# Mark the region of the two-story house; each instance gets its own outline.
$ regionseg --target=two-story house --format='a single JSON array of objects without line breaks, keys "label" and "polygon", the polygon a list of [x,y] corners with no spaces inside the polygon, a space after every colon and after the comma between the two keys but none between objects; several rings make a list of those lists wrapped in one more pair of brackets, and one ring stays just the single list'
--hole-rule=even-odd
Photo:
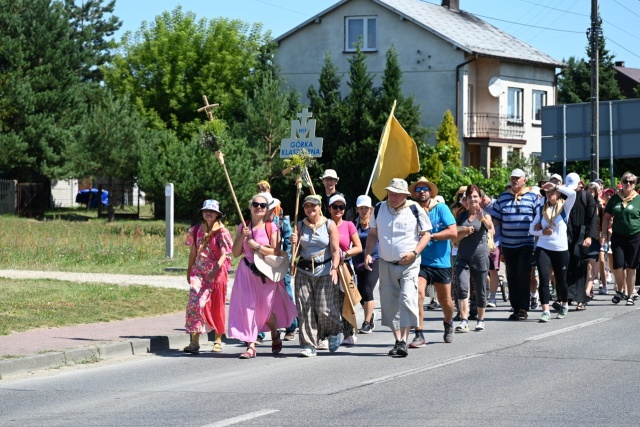
[{"label": "two-story house", "polygon": [[333,62],[344,75],[348,74],[348,60],[355,50],[355,44],[362,38],[362,49],[368,56],[368,67],[378,85],[385,66],[385,54],[392,45],[396,48],[403,73],[403,92],[414,97],[423,111],[422,125],[438,127],[447,108],[454,113],[463,145],[463,164],[488,169],[496,158],[506,158],[510,152],[539,155],[541,148],[540,110],[542,106],[556,104],[556,71],[564,64],[475,16],[459,9],[459,0],[443,0],[441,5],[418,0],[342,0],[277,38],[278,47],[276,61],[289,85],[304,95],[310,85],[317,87],[325,52],[330,52]]}]

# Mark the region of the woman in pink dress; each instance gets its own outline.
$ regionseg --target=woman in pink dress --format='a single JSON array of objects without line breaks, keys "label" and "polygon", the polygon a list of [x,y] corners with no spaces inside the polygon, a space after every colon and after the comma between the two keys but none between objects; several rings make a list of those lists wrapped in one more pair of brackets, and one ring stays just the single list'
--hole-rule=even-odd
[{"label": "woman in pink dress", "polygon": [[255,343],[259,332],[271,331],[272,343],[272,353],[277,354],[282,350],[282,342],[277,328],[287,328],[297,315],[297,309],[287,294],[283,280],[274,282],[259,271],[254,263],[254,253],[265,255],[280,255],[280,238],[277,225],[270,221],[266,221],[266,214],[272,198],[268,193],[259,193],[252,198],[250,206],[251,218],[247,225],[240,223],[233,245],[232,252],[235,258],[245,254],[238,266],[234,281],[229,309],[229,336],[247,342],[247,350],[239,356],[242,360],[256,357]]},{"label": "woman in pink dress", "polygon": [[187,279],[190,286],[190,294],[186,312],[186,323],[185,328],[191,337],[190,344],[183,349],[186,353],[199,354],[199,335],[215,329],[216,339],[213,346],[214,353],[222,351],[221,339],[225,329],[225,310],[228,274],[231,265],[229,256],[232,248],[232,241],[230,233],[221,222],[222,214],[217,200],[205,200],[202,209],[203,222],[189,229],[185,244],[191,247],[188,264]]}]

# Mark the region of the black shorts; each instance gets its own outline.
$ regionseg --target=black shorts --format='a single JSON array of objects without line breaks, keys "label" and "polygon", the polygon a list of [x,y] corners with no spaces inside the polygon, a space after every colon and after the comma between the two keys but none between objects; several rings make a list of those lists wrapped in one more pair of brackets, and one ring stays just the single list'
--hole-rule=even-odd
[{"label": "black shorts", "polygon": [[613,269],[628,268],[635,269],[639,266],[640,248],[640,233],[633,235],[622,235],[613,233],[611,237],[611,247],[613,259]]},{"label": "black shorts", "polygon": [[452,276],[452,268],[443,268],[431,267],[420,264],[419,277],[426,279],[428,283],[450,284]]}]

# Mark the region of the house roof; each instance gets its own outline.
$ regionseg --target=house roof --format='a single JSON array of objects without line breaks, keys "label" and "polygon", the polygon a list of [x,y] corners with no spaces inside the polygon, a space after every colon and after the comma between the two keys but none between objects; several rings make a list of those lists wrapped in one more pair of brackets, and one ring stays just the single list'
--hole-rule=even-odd
[{"label": "house roof", "polygon": [[[484,56],[508,59],[518,61],[550,65],[564,68],[565,64],[486,22],[472,14],[462,11],[457,11],[435,4],[420,0],[370,0],[388,9],[468,53]],[[342,0],[275,39],[277,43],[302,28],[336,9],[350,0]]]},{"label": "house roof", "polygon": [[640,83],[640,69],[636,68],[629,68],[622,66],[614,66],[613,68],[619,73],[620,73],[637,82]]}]

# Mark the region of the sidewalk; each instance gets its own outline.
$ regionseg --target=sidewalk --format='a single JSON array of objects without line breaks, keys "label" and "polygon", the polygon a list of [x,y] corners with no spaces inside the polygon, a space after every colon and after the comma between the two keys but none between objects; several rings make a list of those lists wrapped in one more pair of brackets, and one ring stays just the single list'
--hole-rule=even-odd
[{"label": "sidewalk", "polygon": [[[22,332],[0,337],[0,379],[9,376],[101,359],[108,359],[173,349],[179,349],[188,344],[189,338],[184,329],[184,311],[174,314],[152,317],[55,328],[44,328]],[[20,279],[33,279],[40,278],[122,285],[144,285],[176,288],[189,290],[184,275],[166,276],[144,276],[35,271],[0,270],[0,277]],[[227,302],[233,285],[233,279],[229,279]]]}]

